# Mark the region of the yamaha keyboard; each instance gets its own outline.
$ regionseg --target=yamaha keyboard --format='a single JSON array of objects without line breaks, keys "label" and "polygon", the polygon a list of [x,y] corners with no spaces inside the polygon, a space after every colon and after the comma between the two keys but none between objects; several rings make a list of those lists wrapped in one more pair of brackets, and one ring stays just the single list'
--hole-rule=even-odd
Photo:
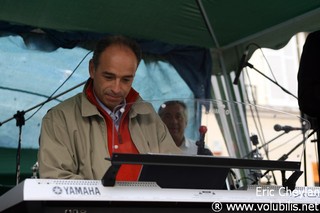
[{"label": "yamaha keyboard", "polygon": [[272,203],[301,204],[316,204],[320,199],[320,187],[297,187],[293,190],[287,190],[281,186],[250,186],[246,189],[240,190],[217,190],[160,188],[155,182],[117,182],[113,187],[106,187],[102,185],[100,180],[71,180],[49,179],[27,179],[16,186],[0,197],[0,212],[59,212],[68,213],[107,212],[177,212],[181,211],[186,212],[213,212],[212,207],[218,203],[264,203],[268,204]]}]

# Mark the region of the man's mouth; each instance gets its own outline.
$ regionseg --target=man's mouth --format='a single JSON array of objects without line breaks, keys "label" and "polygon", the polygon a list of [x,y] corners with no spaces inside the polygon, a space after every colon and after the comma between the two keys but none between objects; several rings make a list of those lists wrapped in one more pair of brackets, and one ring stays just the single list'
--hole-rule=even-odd
[{"label": "man's mouth", "polygon": [[180,132],[179,131],[179,129],[177,128],[170,128],[170,131],[174,133]]},{"label": "man's mouth", "polygon": [[123,98],[122,96],[118,96],[106,95],[106,97],[109,101],[116,102],[120,102],[124,99]]}]

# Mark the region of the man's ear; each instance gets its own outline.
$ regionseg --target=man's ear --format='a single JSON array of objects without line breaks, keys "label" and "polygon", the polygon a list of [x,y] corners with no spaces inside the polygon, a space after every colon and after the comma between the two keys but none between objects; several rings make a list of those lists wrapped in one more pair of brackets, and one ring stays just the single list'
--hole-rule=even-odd
[{"label": "man's ear", "polygon": [[89,64],[89,70],[90,78],[93,79],[94,78],[95,66],[92,59],[90,59]]}]

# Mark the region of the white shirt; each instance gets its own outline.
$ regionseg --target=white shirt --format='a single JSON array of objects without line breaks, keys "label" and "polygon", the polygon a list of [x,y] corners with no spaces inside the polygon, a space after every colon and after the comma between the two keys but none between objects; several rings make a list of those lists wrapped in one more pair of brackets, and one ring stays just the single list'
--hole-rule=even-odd
[{"label": "white shirt", "polygon": [[196,141],[193,140],[185,137],[184,140],[179,148],[183,151],[183,154],[190,155],[197,155],[197,151],[198,147],[196,144]]},{"label": "white shirt", "polygon": [[[97,101],[104,111],[108,113],[112,119],[117,130],[118,130],[120,122],[121,119],[120,119],[124,110],[122,112],[122,109],[125,105],[126,103],[125,102],[121,105],[119,105],[119,106],[114,109],[116,109],[114,113],[114,111],[112,111],[101,102],[94,93],[94,95]],[[122,106],[121,108],[120,110],[120,106]]]}]

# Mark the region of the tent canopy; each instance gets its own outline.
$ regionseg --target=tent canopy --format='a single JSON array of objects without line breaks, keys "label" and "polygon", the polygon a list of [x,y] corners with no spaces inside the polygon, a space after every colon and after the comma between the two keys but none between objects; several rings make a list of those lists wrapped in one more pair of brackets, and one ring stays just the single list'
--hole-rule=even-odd
[{"label": "tent canopy", "polygon": [[[188,65],[196,61],[200,63],[195,66],[203,74],[198,81],[206,87],[196,86],[193,90],[198,97],[207,97],[201,89],[208,90],[208,85],[203,81],[209,81],[206,62],[211,62],[202,50],[211,51],[212,65],[210,69],[209,78],[212,73],[226,75],[226,82],[230,79],[229,72],[236,70],[243,52],[247,49],[249,44],[254,43],[262,47],[277,49],[283,47],[293,35],[299,32],[308,32],[320,30],[320,1],[316,0],[303,1],[299,0],[266,0],[262,1],[252,0],[138,0],[95,0],[87,1],[83,0],[73,1],[60,0],[50,1],[31,0],[27,2],[22,0],[2,0],[0,10],[0,31],[22,34],[30,32],[43,32],[57,47],[72,48],[80,44],[89,43],[106,34],[123,34],[137,39],[145,44],[145,51],[162,54],[173,55],[171,63],[177,68],[182,64],[176,60],[185,56],[187,51],[189,56],[196,52],[198,56],[189,61]],[[31,150],[32,159],[28,163],[28,167],[36,161],[35,150]],[[178,72],[184,80],[188,80],[182,72]],[[193,79],[200,77],[197,75],[191,75]],[[158,45],[148,45],[154,42]],[[227,83],[227,88],[232,88]],[[201,90],[197,93],[197,89]]]},{"label": "tent canopy", "polygon": [[[320,29],[320,2],[316,0],[303,1],[299,0],[268,0],[264,1],[248,0],[241,1],[231,0],[155,0],[151,1],[145,0],[134,1],[126,0],[62,1],[64,0],[48,1],[29,0],[27,4],[22,0],[3,0],[0,10],[0,20],[7,24],[7,29],[12,29],[18,26],[28,26],[33,29],[52,30],[56,31],[55,41],[73,43],[90,38],[87,33],[105,33],[124,34],[135,38],[174,44],[209,48],[223,54],[227,58],[224,62],[228,71],[235,70],[240,56],[248,44],[253,42],[263,47],[280,48],[295,34],[302,31],[312,31]],[[214,63],[214,72],[219,73],[219,63]],[[78,33],[78,36],[68,36],[67,33]]]}]

